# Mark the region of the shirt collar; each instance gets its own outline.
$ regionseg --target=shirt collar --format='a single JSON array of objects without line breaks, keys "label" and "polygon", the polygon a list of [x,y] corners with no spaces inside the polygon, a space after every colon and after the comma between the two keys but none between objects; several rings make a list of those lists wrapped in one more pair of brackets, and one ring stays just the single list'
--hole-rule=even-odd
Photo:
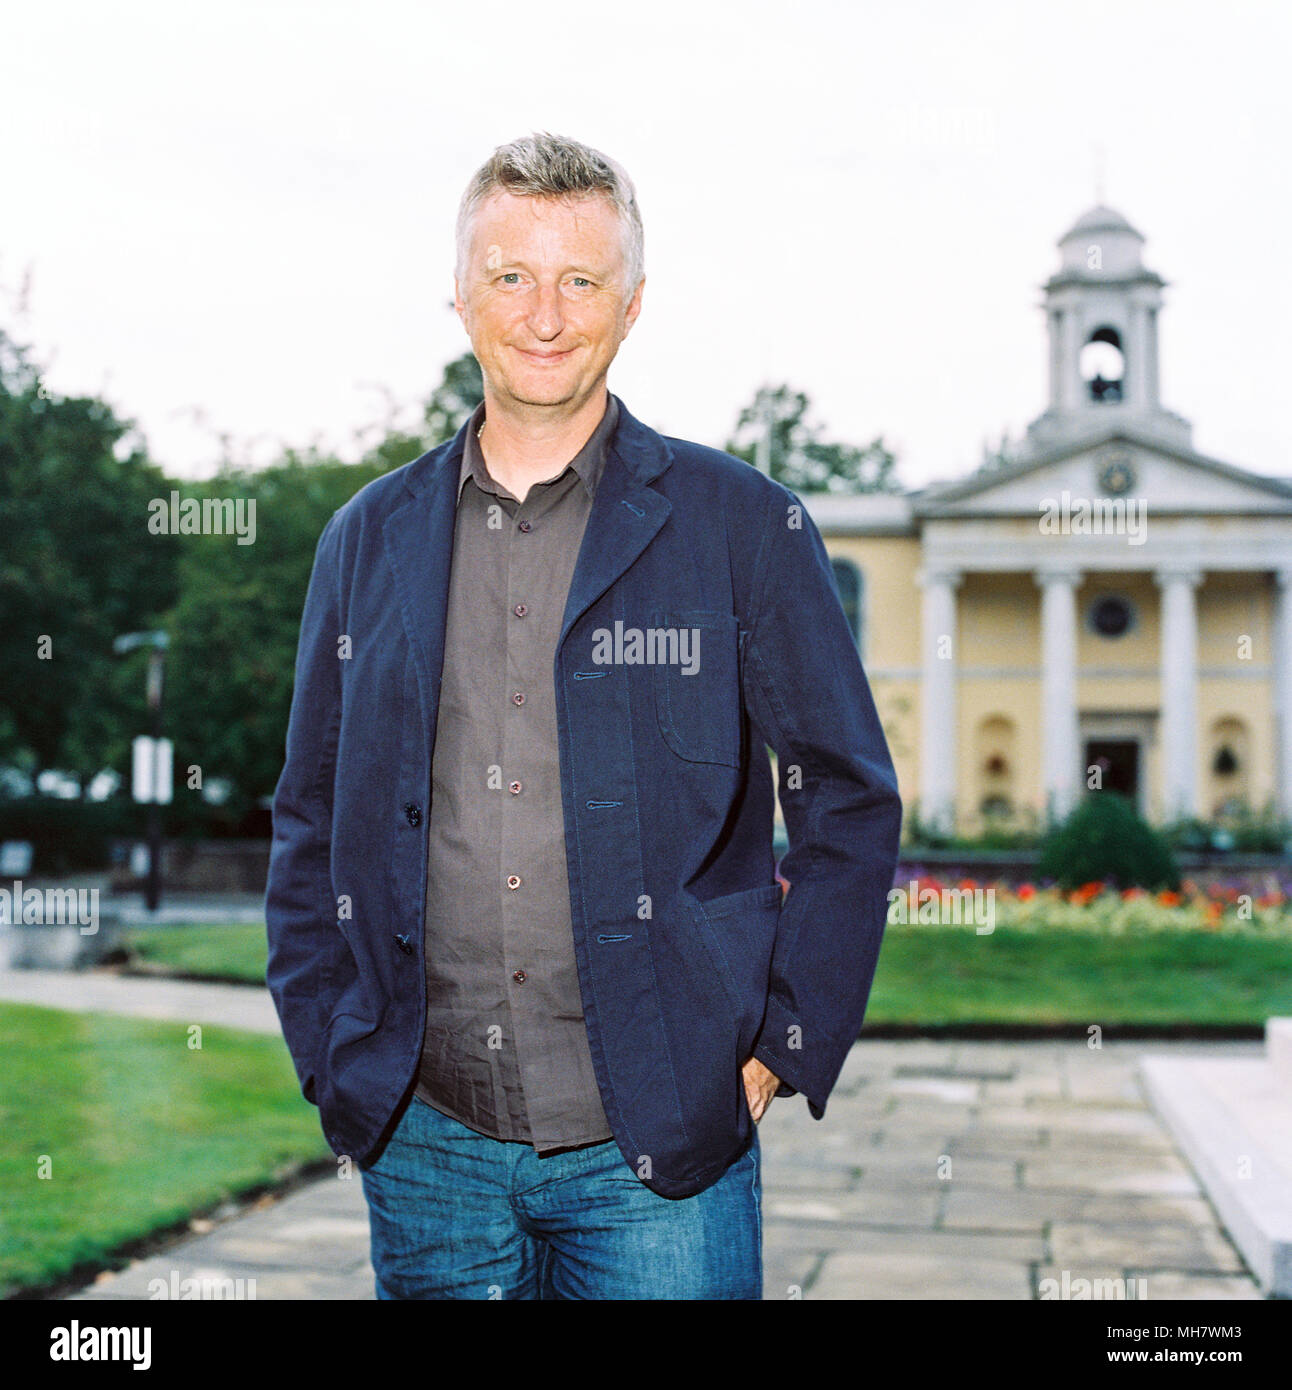
[{"label": "shirt collar", "polygon": [[[618,423],[619,411],[617,399],[607,390],[605,410],[593,433],[567,466],[573,468],[580,478],[589,496],[593,497],[604,467],[606,449]],[[457,494],[459,501],[467,479],[472,477],[481,490],[493,492],[502,486],[489,473],[477,436],[485,417],[485,404],[482,400],[469,418],[459,477]],[[554,476],[561,476],[563,469]]]}]

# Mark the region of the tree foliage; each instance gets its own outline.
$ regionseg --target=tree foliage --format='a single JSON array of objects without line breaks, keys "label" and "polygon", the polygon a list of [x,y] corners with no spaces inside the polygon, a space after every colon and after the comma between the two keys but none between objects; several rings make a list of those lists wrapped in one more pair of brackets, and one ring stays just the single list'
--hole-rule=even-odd
[{"label": "tree foliage", "polygon": [[900,489],[894,473],[895,458],[878,436],[864,447],[823,440],[820,427],[808,421],[809,397],[783,384],[759,388],[753,401],[741,411],[734,435],[725,446],[727,451],[755,465],[759,464],[759,444],[763,440],[770,477],[796,492],[893,492]]},{"label": "tree foliage", "polygon": [[0,740],[0,756],[35,773],[53,766],[86,779],[122,755],[122,733],[141,703],[142,681],[131,684],[111,646],[122,633],[154,626],[176,599],[178,548],[173,538],[148,534],[148,502],[169,490],[164,474],[131,439],[133,421],[119,419],[106,403],[94,397],[66,397],[50,392],[25,348],[0,329]]},{"label": "tree foliage", "polygon": [[240,546],[225,536],[186,536],[181,563],[181,597],[172,618],[171,691],[168,721],[176,741],[176,767],[200,766],[204,780],[215,777],[234,784],[230,815],[236,818],[268,798],[281,771],[301,614],[318,538],[332,513],[370,481],[409,462],[455,433],[483,395],[473,396],[480,378],[474,356],[467,354],[446,366],[443,379],[424,406],[425,432],[415,435],[392,431],[358,463],[289,450],[281,463],[259,471],[227,470],[200,489],[212,496],[239,497],[256,503],[257,533],[254,545]]}]

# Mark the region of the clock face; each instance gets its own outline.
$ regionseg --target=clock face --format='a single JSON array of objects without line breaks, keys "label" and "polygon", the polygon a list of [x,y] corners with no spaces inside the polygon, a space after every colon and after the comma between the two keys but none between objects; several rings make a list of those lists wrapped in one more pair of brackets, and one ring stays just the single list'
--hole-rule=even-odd
[{"label": "clock face", "polygon": [[1103,461],[1099,477],[1100,486],[1110,495],[1119,496],[1127,493],[1135,486],[1135,473],[1132,461],[1128,454],[1119,452],[1107,455]]}]

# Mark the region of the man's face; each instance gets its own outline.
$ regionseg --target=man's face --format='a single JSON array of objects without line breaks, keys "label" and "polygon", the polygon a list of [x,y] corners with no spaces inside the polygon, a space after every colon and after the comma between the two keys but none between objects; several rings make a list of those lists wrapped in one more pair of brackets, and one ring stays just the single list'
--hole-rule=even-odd
[{"label": "man's face", "polygon": [[489,387],[496,396],[527,405],[577,407],[602,388],[608,368],[640,311],[641,283],[627,293],[622,223],[608,199],[596,194],[575,200],[540,198],[495,191],[478,206],[463,283],[455,279],[455,303]]}]

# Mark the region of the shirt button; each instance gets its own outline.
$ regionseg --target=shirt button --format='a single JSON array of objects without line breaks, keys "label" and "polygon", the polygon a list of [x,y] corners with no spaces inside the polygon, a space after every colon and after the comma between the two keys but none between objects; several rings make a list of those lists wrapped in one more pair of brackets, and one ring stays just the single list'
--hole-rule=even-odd
[{"label": "shirt button", "polygon": [[516,605],[513,609],[515,616],[523,618],[527,614],[528,610],[527,605],[522,603]]},{"label": "shirt button", "polygon": [[421,808],[414,803],[407,803],[404,808],[404,812],[407,820],[410,825],[415,827],[421,822]]},{"label": "shirt button", "polygon": [[512,697],[513,703],[517,706],[522,706],[525,702],[525,695],[521,692],[516,692]]},{"label": "shirt button", "polygon": [[523,970],[516,970],[513,974],[513,979],[516,983],[521,984],[525,982],[527,978],[526,972]]},{"label": "shirt button", "polygon": [[516,795],[520,793],[522,789],[522,783],[519,781],[514,781],[509,784],[509,790],[511,794]]},{"label": "shirt button", "polygon": [[532,527],[530,521],[524,520],[518,523],[518,529],[522,532],[527,533],[531,531]]},{"label": "shirt button", "polygon": [[509,890],[516,890],[521,884],[520,876],[512,875],[506,879],[506,884]]}]

